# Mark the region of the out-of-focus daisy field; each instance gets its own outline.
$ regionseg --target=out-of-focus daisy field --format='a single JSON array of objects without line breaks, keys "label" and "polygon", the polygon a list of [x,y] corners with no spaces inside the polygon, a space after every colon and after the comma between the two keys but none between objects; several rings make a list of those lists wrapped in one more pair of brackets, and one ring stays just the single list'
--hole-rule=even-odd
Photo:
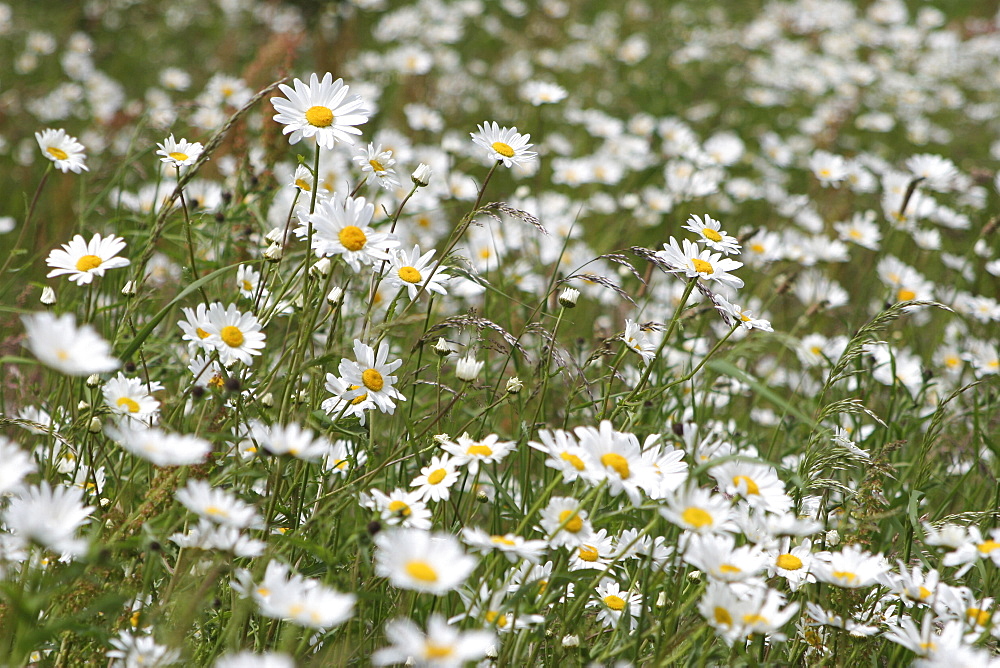
[{"label": "out-of-focus daisy field", "polygon": [[0,5],[0,666],[208,666],[218,668],[354,666],[1000,666],[1000,401],[1000,11],[995,0],[771,0],[734,3],[558,0],[86,0],[78,2],[7,0]]}]

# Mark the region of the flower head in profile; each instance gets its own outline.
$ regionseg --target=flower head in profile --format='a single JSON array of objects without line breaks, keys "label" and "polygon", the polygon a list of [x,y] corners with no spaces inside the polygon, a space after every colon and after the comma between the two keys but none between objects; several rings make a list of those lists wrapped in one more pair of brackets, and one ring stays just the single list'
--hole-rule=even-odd
[{"label": "flower head in profile", "polygon": [[315,137],[318,145],[323,148],[332,149],[337,141],[353,144],[352,135],[360,135],[361,131],[355,127],[367,122],[369,114],[360,95],[348,95],[349,87],[340,79],[334,81],[331,73],[326,73],[321,81],[314,72],[307,84],[298,79],[293,80],[293,87],[282,84],[278,87],[285,96],[271,98],[271,102],[277,112],[273,119],[284,126],[282,133],[288,135],[291,144],[296,144],[303,138]]},{"label": "flower head in profile", "polygon": [[90,284],[96,276],[103,277],[106,270],[128,266],[131,262],[126,258],[116,257],[127,245],[122,238],[112,235],[104,238],[99,234],[95,234],[88,243],[81,235],[77,234],[66,244],[62,244],[62,248],[52,250],[46,261],[47,265],[54,268],[47,274],[49,278],[62,275],[69,275],[69,279],[79,285]]},{"label": "flower head in profile", "polygon": [[715,281],[734,288],[740,288],[745,284],[741,279],[728,273],[742,266],[741,262],[722,257],[722,253],[713,253],[709,250],[700,250],[696,244],[685,238],[680,246],[675,238],[671,237],[668,244],[664,244],[664,249],[657,253],[658,257],[671,267],[671,271],[675,273],[682,273],[690,278],[699,278]]},{"label": "flower head in profile", "polygon": [[78,142],[75,137],[70,136],[62,129],[47,129],[40,133],[36,132],[35,136],[44,156],[55,163],[56,168],[64,172],[70,171],[77,173],[84,171],[89,171],[84,162],[86,158],[83,145]]},{"label": "flower head in profile", "polygon": [[157,143],[158,148],[157,155],[161,156],[161,162],[169,166],[178,167],[193,165],[198,159],[203,151],[203,147],[201,143],[195,142],[190,142],[186,139],[176,140],[172,134],[162,143]]},{"label": "flower head in profile", "polygon": [[83,376],[110,371],[118,368],[120,364],[118,360],[111,356],[111,346],[90,325],[76,326],[75,317],[69,313],[58,316],[48,313],[37,313],[22,316],[27,336],[26,346],[42,363],[63,373],[73,376]]},{"label": "flower head in profile", "polygon": [[524,164],[536,159],[537,153],[527,150],[533,145],[528,142],[530,134],[522,135],[514,128],[501,127],[495,122],[478,125],[479,133],[470,133],[474,143],[486,149],[490,159],[501,162],[507,167]]},{"label": "flower head in profile", "polygon": [[496,637],[492,632],[484,630],[473,630],[463,631],[451,625],[440,615],[433,614],[428,621],[426,634],[410,619],[394,619],[385,624],[385,635],[391,646],[376,651],[372,656],[372,664],[378,666],[405,663],[412,666],[441,668],[465,665],[469,662],[482,658],[496,642]]}]

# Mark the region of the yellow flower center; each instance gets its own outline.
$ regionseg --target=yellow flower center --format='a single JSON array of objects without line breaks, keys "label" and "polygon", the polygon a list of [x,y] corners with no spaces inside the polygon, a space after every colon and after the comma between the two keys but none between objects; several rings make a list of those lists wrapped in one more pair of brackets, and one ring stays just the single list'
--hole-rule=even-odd
[{"label": "yellow flower center", "polygon": [[253,290],[253,286],[251,282],[247,280],[243,280],[241,283],[242,289],[245,291],[251,291]]},{"label": "yellow flower center", "polygon": [[903,288],[898,291],[897,296],[897,301],[907,301],[915,299],[916,293],[913,291]]},{"label": "yellow flower center", "polygon": [[302,190],[307,192],[311,191],[311,184],[304,179],[295,179],[294,185]]},{"label": "yellow flower center", "polygon": [[130,413],[136,413],[140,411],[140,407],[138,403],[132,399],[128,397],[122,397],[117,400],[116,405],[120,407],[125,406]]},{"label": "yellow flower center", "polygon": [[45,150],[57,160],[64,160],[68,159],[68,154],[64,151],[56,147],[50,147]]},{"label": "yellow flower center", "polygon": [[365,233],[357,226],[350,225],[345,227],[338,233],[338,238],[342,245],[349,251],[359,251],[364,247],[367,241]]},{"label": "yellow flower center", "polygon": [[741,482],[745,484],[746,490],[746,495],[759,495],[759,487],[752,479],[746,476],[739,475],[733,477],[733,484],[739,488]]},{"label": "yellow flower center", "polygon": [[[364,393],[351,400],[351,405],[356,405],[362,403],[368,397],[368,393]],[[359,386],[352,385],[348,387],[349,390],[353,390],[360,389]]]},{"label": "yellow flower center", "polygon": [[406,503],[400,500],[392,500],[387,508],[392,512],[398,514],[403,517],[409,517],[412,511]]},{"label": "yellow flower center", "polygon": [[497,535],[491,536],[491,540],[494,544],[508,546],[516,546],[516,542],[505,537]]},{"label": "yellow flower center", "polygon": [[207,381],[207,385],[214,388],[219,389],[224,388],[225,382],[221,375],[217,374]]},{"label": "yellow flower center", "polygon": [[489,457],[493,454],[492,450],[488,446],[481,444],[471,445],[467,450],[467,454],[482,457]]},{"label": "yellow flower center", "polygon": [[583,461],[577,456],[573,454],[566,452],[560,453],[560,458],[570,463],[576,470],[581,471],[585,469],[585,465]]},{"label": "yellow flower center", "polygon": [[411,266],[400,267],[398,274],[399,278],[404,281],[413,284],[418,283],[422,277],[420,272],[415,268]]},{"label": "yellow flower center", "polygon": [[603,602],[611,609],[617,611],[622,611],[625,607],[626,603],[623,599],[615,595],[609,595],[604,597]]},{"label": "yellow flower center", "polygon": [[432,565],[425,561],[419,560],[414,560],[407,563],[405,569],[406,573],[411,577],[422,582],[431,583],[436,582],[438,578],[436,571]]},{"label": "yellow flower center", "polygon": [[76,264],[76,268],[78,271],[85,272],[100,267],[102,263],[102,259],[95,255],[88,255],[90,254],[80,257]]},{"label": "yellow flower center", "polygon": [[507,616],[500,613],[494,610],[490,610],[485,613],[485,621],[489,624],[495,624],[498,628],[503,628],[508,624]]},{"label": "yellow flower center", "polygon": [[199,327],[195,329],[195,331],[197,335],[200,339],[204,339],[208,337],[209,333],[203,329]]},{"label": "yellow flower center", "polygon": [[848,584],[858,582],[859,578],[855,573],[848,571],[834,571],[832,574],[836,579],[841,580]]},{"label": "yellow flower center", "polygon": [[516,154],[513,148],[507,144],[502,142],[494,142],[491,146],[497,153],[507,158],[511,158]]},{"label": "yellow flower center", "polygon": [[180,152],[172,152],[167,155],[176,161],[181,162],[188,160],[190,158],[187,154]]},{"label": "yellow flower center", "polygon": [[453,656],[454,650],[452,646],[440,645],[430,642],[426,642],[424,649],[424,656],[428,659],[443,659]]},{"label": "yellow flower center", "polygon": [[375,369],[367,369],[362,374],[362,381],[365,387],[372,391],[377,392],[382,390],[384,386],[384,380],[382,375]]},{"label": "yellow flower center", "polygon": [[984,554],[988,554],[995,550],[1000,549],[1000,543],[991,539],[984,542],[978,545],[978,550]]},{"label": "yellow flower center", "polygon": [[261,597],[266,597],[270,595],[270,589],[263,587],[258,587],[256,590],[256,594]]},{"label": "yellow flower center", "polygon": [[712,613],[717,624],[728,626],[732,626],[733,620],[727,609],[717,605]]},{"label": "yellow flower center", "polygon": [[581,560],[588,562],[594,562],[598,560],[599,555],[598,551],[595,547],[587,545],[579,547],[578,555]]},{"label": "yellow flower center", "polygon": [[712,515],[703,509],[694,506],[686,508],[681,515],[684,522],[696,528],[700,528],[713,525],[714,523]]},{"label": "yellow flower center", "polygon": [[242,332],[236,327],[231,325],[223,327],[220,333],[220,337],[224,343],[231,347],[240,347],[244,342],[245,338]]},{"label": "yellow flower center", "polygon": [[573,533],[581,531],[584,525],[582,519],[572,510],[565,510],[560,513],[559,517],[560,523],[562,523],[564,529]]},{"label": "yellow flower center", "polygon": [[918,590],[919,599],[922,600],[926,599],[932,596],[932,592],[924,586],[920,586]]},{"label": "yellow flower center", "polygon": [[782,569],[791,571],[800,569],[803,567],[803,563],[801,559],[789,553],[778,555],[776,562],[777,567]]},{"label": "yellow flower center", "polygon": [[702,233],[704,237],[714,242],[718,242],[722,240],[722,236],[716,231],[710,228],[703,228]]},{"label": "yellow flower center", "polygon": [[967,617],[977,626],[985,626],[988,622],[991,615],[989,611],[973,607],[969,607],[966,612]]},{"label": "yellow flower center", "polygon": [[427,480],[429,484],[436,485],[440,483],[446,477],[447,471],[442,468],[436,470],[432,472],[427,476]]},{"label": "yellow flower center", "polygon": [[935,642],[930,641],[925,643],[920,643],[919,647],[929,653],[930,652],[936,650],[937,646]]},{"label": "yellow flower center", "polygon": [[695,258],[693,258],[692,261],[693,266],[696,272],[700,273],[709,274],[713,274],[714,270],[712,266],[709,262]]},{"label": "yellow flower center", "polygon": [[758,623],[766,623],[767,619],[759,614],[752,613],[748,613],[743,616],[743,621],[744,625],[748,625]]},{"label": "yellow flower center", "polygon": [[306,122],[315,127],[328,127],[334,123],[334,115],[331,109],[323,106],[311,106],[305,113]]},{"label": "yellow flower center", "polygon": [[371,159],[373,160],[369,160],[369,164],[375,172],[382,172],[386,171],[383,165],[376,159]]},{"label": "yellow flower center", "polygon": [[755,243],[750,245],[751,250],[756,253],[762,253],[766,250],[763,244]]},{"label": "yellow flower center", "polygon": [[211,505],[205,508],[205,514],[215,517],[228,517],[228,512],[217,506]]},{"label": "yellow flower center", "polygon": [[617,472],[622,479],[628,479],[630,475],[629,465],[626,458],[616,453],[608,453],[601,456],[601,462],[605,467],[610,468]]},{"label": "yellow flower center", "polygon": [[740,568],[736,566],[729,564],[721,564],[719,567],[719,571],[722,573],[727,573],[731,574],[738,573],[742,572]]},{"label": "yellow flower center", "polygon": [[130,623],[133,628],[137,627],[141,616],[141,610],[136,610],[138,611],[133,612],[129,619]]}]

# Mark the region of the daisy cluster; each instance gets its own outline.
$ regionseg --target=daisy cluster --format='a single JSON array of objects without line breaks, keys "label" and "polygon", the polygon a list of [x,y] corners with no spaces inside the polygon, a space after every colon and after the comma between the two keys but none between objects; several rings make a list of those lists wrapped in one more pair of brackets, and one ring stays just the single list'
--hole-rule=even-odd
[{"label": "daisy cluster", "polygon": [[[58,33],[31,9],[0,3],[0,35],[9,65],[1,101],[0,156],[13,187],[0,195],[0,296],[0,665],[417,666],[765,664],[999,665],[1000,623],[993,594],[1000,562],[996,401],[1000,374],[998,217],[1000,18],[985,9],[838,0],[773,0],[755,5],[634,0],[617,6],[544,0],[301,3],[247,0],[171,4],[94,0],[72,10],[78,32]],[[334,64],[313,72],[316,53]]]}]

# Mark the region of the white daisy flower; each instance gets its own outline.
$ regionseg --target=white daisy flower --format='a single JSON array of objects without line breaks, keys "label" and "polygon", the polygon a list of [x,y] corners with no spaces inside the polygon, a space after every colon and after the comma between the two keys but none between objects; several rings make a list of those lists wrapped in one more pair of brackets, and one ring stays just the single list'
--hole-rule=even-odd
[{"label": "white daisy flower", "polygon": [[478,125],[479,133],[470,133],[474,143],[486,149],[490,159],[503,162],[506,167],[531,162],[536,159],[537,153],[526,150],[533,145],[528,142],[531,134],[523,135],[518,133],[516,127],[512,128],[501,127],[495,122]]},{"label": "white daisy flower", "polygon": [[225,490],[214,487],[205,480],[189,480],[186,486],[176,492],[176,499],[190,511],[212,522],[242,529],[263,526],[255,508]]},{"label": "white daisy flower", "polygon": [[385,635],[391,646],[380,649],[371,656],[373,665],[380,666],[413,662],[414,666],[441,667],[460,666],[482,658],[496,643],[496,636],[491,632],[483,630],[463,631],[445,621],[440,615],[433,614],[428,621],[426,634],[413,622],[408,619],[396,619],[385,623]]},{"label": "white daisy flower", "polygon": [[691,215],[684,228],[699,235],[699,241],[703,242],[711,249],[727,255],[740,253],[740,245],[736,239],[721,229],[721,223],[706,214],[703,221],[699,215]]},{"label": "white daisy flower", "polygon": [[272,455],[282,455],[287,454],[299,459],[307,461],[315,461],[321,458],[332,448],[332,444],[325,438],[321,436],[315,436],[312,430],[295,424],[268,426],[257,420],[251,420],[250,427],[252,437],[264,450]]},{"label": "white daisy flower", "polygon": [[449,499],[451,487],[459,480],[459,474],[456,465],[448,455],[434,455],[429,464],[421,469],[420,475],[411,482],[411,487],[416,487],[415,493],[424,501],[439,501]]},{"label": "white daisy flower", "polygon": [[119,361],[110,355],[112,347],[88,324],[77,329],[74,315],[69,313],[58,316],[44,312],[22,316],[27,338],[25,345],[42,363],[63,373],[73,376],[88,376],[95,373],[101,373],[117,369],[120,365]]},{"label": "white daisy flower", "polygon": [[265,345],[265,336],[257,319],[252,313],[241,313],[233,303],[223,309],[220,303],[215,303],[208,309],[205,330],[209,335],[209,342],[218,350],[221,363],[227,367],[238,361],[250,366],[254,355],[260,355]]},{"label": "white daisy flower", "polygon": [[113,235],[102,239],[101,234],[95,234],[89,242],[85,241],[83,236],[78,234],[60,248],[51,251],[46,261],[47,265],[54,268],[47,274],[47,278],[68,274],[70,280],[80,285],[90,284],[95,276],[103,276],[106,270],[128,266],[131,262],[126,258],[115,257],[126,245],[124,239]]},{"label": "white daisy flower", "polygon": [[345,399],[351,400],[364,396],[375,404],[381,412],[393,414],[395,407],[395,399],[403,401],[407,399],[394,387],[397,377],[390,374],[402,365],[402,360],[398,359],[387,363],[389,348],[387,342],[381,341],[377,351],[358,340],[354,341],[354,353],[357,361],[352,361],[346,358],[342,359],[338,369],[342,380],[352,387],[344,395]]},{"label": "white daisy flower", "polygon": [[373,177],[382,188],[389,190],[400,186],[393,168],[396,162],[390,150],[382,150],[382,146],[369,143],[366,148],[360,149],[353,159],[361,168],[365,176],[366,181],[371,181]]},{"label": "white daisy flower", "polygon": [[378,549],[375,556],[375,571],[377,576],[388,578],[392,586],[438,595],[443,595],[460,587],[478,564],[476,559],[464,553],[457,539],[449,534],[428,532],[414,529],[392,529],[379,532],[375,537],[375,543]]},{"label": "white daisy flower", "polygon": [[369,396],[368,392],[356,393],[362,386],[352,385],[333,374],[327,373],[325,388],[334,395],[322,402],[321,408],[329,415],[335,418],[343,416],[353,416],[359,418],[361,426],[365,424],[366,419],[365,412],[377,408],[376,403]]},{"label": "white daisy flower", "polygon": [[491,434],[479,441],[474,440],[466,433],[453,442],[449,440],[444,441],[440,447],[453,456],[453,462],[458,466],[466,465],[473,476],[478,473],[480,464],[493,463],[499,462],[514,449],[516,443],[512,441],[499,441],[499,437],[495,434]]},{"label": "white daisy flower", "polygon": [[656,355],[657,344],[649,340],[639,324],[630,319],[626,319],[624,332],[621,337],[628,347],[641,356],[644,363],[650,363]]},{"label": "white daisy flower", "polygon": [[409,299],[414,300],[417,296],[422,286],[426,292],[434,292],[443,295],[447,294],[445,285],[452,277],[440,271],[433,271],[431,264],[431,257],[436,253],[433,249],[421,255],[419,245],[415,245],[408,256],[405,251],[394,251],[391,260],[391,267],[386,276],[387,284],[396,290],[405,286]]},{"label": "white daisy flower", "polygon": [[132,454],[162,467],[192,465],[204,462],[212,449],[212,444],[204,439],[191,435],[170,434],[156,427],[144,428],[124,422],[117,425],[105,427],[105,434]]},{"label": "white daisy flower", "polygon": [[296,145],[302,138],[315,137],[319,146],[331,150],[337,141],[353,144],[352,135],[360,135],[361,131],[355,127],[367,122],[369,113],[359,95],[348,95],[349,87],[343,84],[342,78],[334,81],[331,73],[326,73],[321,81],[314,72],[307,84],[298,79],[293,80],[293,87],[283,84],[278,87],[286,97],[270,98],[277,113],[272,119],[284,125],[283,134],[290,135],[289,142]]},{"label": "white daisy flower", "polygon": [[155,421],[159,406],[159,402],[150,395],[150,388],[140,378],[127,378],[120,371],[117,376],[109,380],[104,386],[102,391],[106,405],[115,413],[134,419],[144,421],[151,418]]},{"label": "white daisy flower", "polygon": [[0,516],[8,531],[14,534],[22,541],[34,541],[56,552],[67,552],[78,556],[86,550],[86,540],[74,538],[77,530],[89,521],[88,517],[95,508],[83,505],[83,492],[79,488],[59,486],[52,488],[46,480],[39,485],[26,488],[12,497],[5,512]]},{"label": "white daisy flower", "polygon": [[77,141],[75,137],[67,135],[63,129],[47,129],[40,133],[36,132],[35,137],[45,157],[55,163],[56,168],[63,172],[72,171],[77,174],[83,171],[89,171],[84,162],[86,158],[84,146]]},{"label": "white daisy flower", "polygon": [[709,250],[700,250],[696,244],[685,238],[680,246],[674,237],[670,237],[668,244],[664,244],[663,250],[657,252],[657,256],[672,268],[672,272],[683,273],[690,278],[698,277],[707,280],[715,281],[734,288],[742,288],[745,282],[728,272],[742,267],[742,263],[727,258],[723,258],[721,253],[713,253]]},{"label": "white daisy flower", "polygon": [[172,134],[162,143],[157,143],[159,150],[155,153],[161,157],[161,162],[167,165],[179,168],[180,167],[192,165],[197,161],[204,149],[203,145],[198,142],[190,142],[185,139],[175,140],[174,135]]},{"label": "white daisy flower", "polygon": [[355,272],[360,271],[361,264],[372,264],[374,260],[391,260],[389,251],[400,244],[394,235],[375,231],[370,225],[374,211],[374,204],[366,201],[363,197],[356,198],[336,196],[317,204],[315,212],[304,217],[303,223],[294,232],[301,238],[308,238],[309,226],[313,228],[312,247],[317,256],[328,256],[341,255],[345,261]]},{"label": "white daisy flower", "polygon": [[638,618],[642,611],[642,597],[640,593],[627,590],[622,590],[619,584],[611,580],[604,580],[596,589],[597,598],[589,600],[586,607],[595,607],[599,609],[597,620],[607,627],[614,628],[618,626],[623,616],[627,618],[629,630],[634,631],[638,624]]}]

